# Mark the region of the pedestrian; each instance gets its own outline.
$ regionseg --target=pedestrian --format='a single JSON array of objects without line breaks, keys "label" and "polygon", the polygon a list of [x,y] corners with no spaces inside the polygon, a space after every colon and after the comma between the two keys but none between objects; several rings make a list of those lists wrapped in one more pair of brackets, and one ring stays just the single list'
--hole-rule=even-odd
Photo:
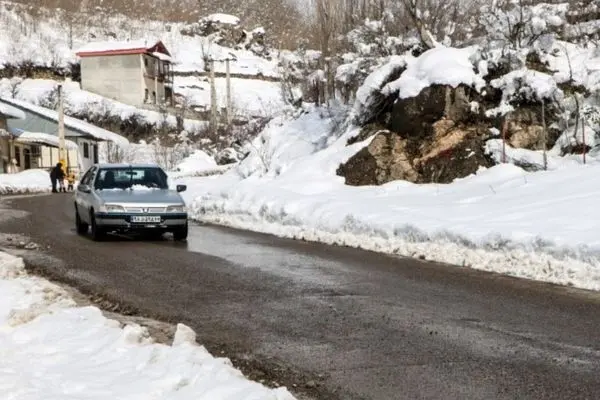
[{"label": "pedestrian", "polygon": [[71,170],[67,177],[68,187],[68,191],[73,191],[74,185],[76,178],[76,176],[74,172],[72,171]]},{"label": "pedestrian", "polygon": [[64,191],[64,184],[65,174],[62,168],[62,163],[58,162],[55,167],[53,167],[50,173],[50,177],[52,186],[52,191],[53,193],[57,193],[57,186],[56,188],[57,182],[58,182],[62,191]]}]

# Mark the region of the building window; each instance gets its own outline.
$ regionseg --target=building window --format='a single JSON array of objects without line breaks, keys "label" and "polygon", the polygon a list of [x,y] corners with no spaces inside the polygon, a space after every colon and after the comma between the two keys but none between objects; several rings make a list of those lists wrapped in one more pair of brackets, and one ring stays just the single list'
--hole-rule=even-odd
[{"label": "building window", "polygon": [[144,66],[147,67],[148,67],[148,59],[144,57]]},{"label": "building window", "polygon": [[89,159],[89,144],[87,143],[83,143],[83,157]]},{"label": "building window", "polygon": [[148,101],[149,96],[149,92],[147,88],[145,89],[144,98],[144,103],[147,103]]},{"label": "building window", "polygon": [[99,145],[95,144],[93,146],[93,161],[94,163],[98,163],[98,146]]}]

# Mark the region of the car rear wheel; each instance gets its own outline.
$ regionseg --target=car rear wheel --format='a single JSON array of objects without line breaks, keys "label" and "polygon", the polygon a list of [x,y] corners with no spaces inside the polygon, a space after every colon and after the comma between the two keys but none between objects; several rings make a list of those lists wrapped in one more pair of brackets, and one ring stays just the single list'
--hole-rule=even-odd
[{"label": "car rear wheel", "polygon": [[82,221],[78,211],[77,206],[75,206],[75,216],[76,230],[78,234],[83,235],[87,233],[89,227],[88,224]]},{"label": "car rear wheel", "polygon": [[105,230],[101,227],[98,226],[94,215],[93,210],[90,211],[91,231],[91,235],[93,240],[96,241],[101,241],[105,238],[106,234]]},{"label": "car rear wheel", "polygon": [[187,222],[184,226],[173,231],[173,237],[175,241],[183,241],[187,239],[188,235],[188,225]]}]

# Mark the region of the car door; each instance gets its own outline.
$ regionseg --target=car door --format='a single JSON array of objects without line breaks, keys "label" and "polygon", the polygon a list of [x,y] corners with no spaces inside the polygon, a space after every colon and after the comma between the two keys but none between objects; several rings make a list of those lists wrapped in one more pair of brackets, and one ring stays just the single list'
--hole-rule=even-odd
[{"label": "car door", "polygon": [[[89,211],[91,204],[93,193],[93,183],[97,167],[92,167],[85,173],[79,184],[77,188],[76,197],[76,207],[81,219],[89,224],[91,222],[89,216]],[[92,190],[89,193],[83,190],[86,187]]]}]

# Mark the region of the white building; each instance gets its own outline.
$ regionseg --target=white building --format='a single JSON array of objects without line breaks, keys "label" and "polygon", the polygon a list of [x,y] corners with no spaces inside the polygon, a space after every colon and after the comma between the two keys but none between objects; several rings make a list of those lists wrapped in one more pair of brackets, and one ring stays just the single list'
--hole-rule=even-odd
[{"label": "white building", "polygon": [[92,42],[79,49],[76,54],[81,58],[81,85],[83,89],[111,99],[135,106],[166,103],[172,105],[173,99],[173,77],[170,54],[161,41],[150,42],[142,40],[122,42],[115,41],[101,42]]},{"label": "white building", "polygon": [[[15,99],[0,98],[0,150],[2,159],[0,165],[0,172],[8,172],[13,158],[17,161],[17,171],[33,168],[51,168],[59,161],[58,144],[58,112],[53,110]],[[111,142],[121,145],[128,145],[128,140],[122,136],[69,116],[64,116],[64,120],[68,167],[78,172],[86,171],[92,164],[99,162],[98,145],[101,141]]]}]

